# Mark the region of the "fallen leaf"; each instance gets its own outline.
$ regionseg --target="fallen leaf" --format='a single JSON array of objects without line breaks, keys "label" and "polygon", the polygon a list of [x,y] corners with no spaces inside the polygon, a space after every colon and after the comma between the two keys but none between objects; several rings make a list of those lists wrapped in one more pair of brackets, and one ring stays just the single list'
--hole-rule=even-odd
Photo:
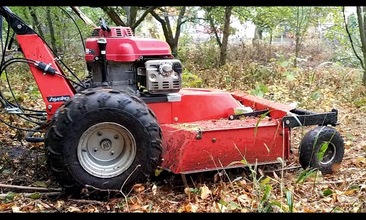
[{"label": "fallen leaf", "polygon": [[139,193],[143,192],[145,189],[145,187],[141,184],[135,184],[133,187],[134,192]]},{"label": "fallen leaf", "polygon": [[156,195],[157,191],[157,186],[154,184],[152,187],[152,192],[154,196]]},{"label": "fallen leaf", "polygon": [[81,212],[81,209],[77,208],[78,207],[69,206],[66,210],[66,212]]},{"label": "fallen leaf", "polygon": [[247,195],[245,194],[243,194],[238,197],[238,201],[243,205],[245,206],[249,206],[251,202],[252,199]]},{"label": "fallen leaf", "polygon": [[134,205],[130,205],[129,208],[131,211],[135,211],[136,210],[141,209],[142,206],[139,204],[132,204]]},{"label": "fallen leaf", "polygon": [[2,211],[6,211],[7,210],[13,206],[15,205],[12,203],[8,203],[6,204],[0,204],[0,213]]},{"label": "fallen leaf", "polygon": [[23,213],[23,211],[21,211],[21,208],[17,206],[12,206],[11,208],[13,213]]},{"label": "fallen leaf", "polygon": [[203,200],[209,197],[212,193],[210,189],[205,185],[201,187],[200,188],[200,193],[201,191],[200,196],[202,200],[203,198]]},{"label": "fallen leaf", "polygon": [[196,212],[198,208],[197,205],[190,203],[189,203],[185,205],[184,208],[185,212],[194,213]]}]

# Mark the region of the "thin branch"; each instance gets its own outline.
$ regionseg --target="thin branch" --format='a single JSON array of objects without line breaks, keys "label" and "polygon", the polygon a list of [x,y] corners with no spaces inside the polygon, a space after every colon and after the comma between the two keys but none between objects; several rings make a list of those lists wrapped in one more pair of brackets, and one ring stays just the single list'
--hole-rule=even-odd
[{"label": "thin branch", "polygon": [[[42,197],[55,196],[60,195],[63,193],[61,192],[46,192],[42,193],[40,193],[38,194]],[[34,193],[21,193],[21,195],[23,195],[25,197],[30,197],[34,196]],[[0,193],[0,198],[5,198],[10,195],[3,193],[1,195]]]},{"label": "thin branch", "polygon": [[106,6],[100,6],[101,9],[106,13],[117,26],[127,26],[122,20],[118,14],[117,14],[113,8]]},{"label": "thin branch", "polygon": [[145,11],[144,12],[141,16],[131,27],[133,29],[135,29],[145,18],[148,14],[156,8],[155,6],[152,6],[150,7]]},{"label": "thin branch", "polygon": [[64,191],[60,188],[50,188],[38,187],[22,186],[16,185],[0,184],[0,188],[6,188],[13,189],[26,190],[43,191],[50,192],[55,191],[60,192]]},{"label": "thin branch", "polygon": [[[361,45],[361,50],[363,54],[363,61],[365,61],[366,57],[366,33],[364,19],[366,19],[366,16],[364,15],[365,11],[362,10],[361,6],[357,6],[356,8],[358,24],[359,31],[360,35]],[[366,72],[366,66],[362,66],[362,67]]]},{"label": "thin branch", "polygon": [[178,42],[178,40],[181,30],[182,19],[184,16],[186,10],[186,6],[183,6],[181,10],[180,11],[177,22],[176,30],[175,35],[175,41]]},{"label": "thin branch", "polygon": [[[334,184],[345,183],[355,181],[355,179],[351,179],[347,180],[343,180],[331,181],[326,181],[316,182],[316,184]],[[357,179],[357,181],[365,181],[366,179],[366,178],[361,178]],[[304,184],[314,184],[314,182],[304,182],[306,183],[301,183]]]},{"label": "thin branch", "polygon": [[208,14],[208,18],[210,22],[210,26],[214,33],[215,37],[216,40],[220,48],[222,47],[222,43],[220,38],[217,32],[213,19],[210,14],[209,16]]},{"label": "thin branch", "polygon": [[164,35],[167,41],[170,39],[169,34],[169,32],[167,28],[167,25],[164,19],[163,19],[153,10],[149,12],[151,13],[150,14],[159,22],[160,22],[164,33]]},{"label": "thin branch", "polygon": [[93,200],[76,199],[75,199],[67,199],[70,201],[80,203],[93,204],[104,205],[105,203],[101,201]]},{"label": "thin branch", "polygon": [[345,26],[346,31],[351,44],[352,49],[356,57],[360,62],[362,67],[364,67],[363,61],[359,55],[357,53],[355,49],[352,37],[348,28],[347,22],[345,14],[345,8],[343,5],[342,10],[343,18]]},{"label": "thin branch", "polygon": [[75,6],[70,6],[72,9],[79,17],[84,23],[91,25],[96,28],[97,27],[98,27],[95,23],[80,10],[79,7]]}]

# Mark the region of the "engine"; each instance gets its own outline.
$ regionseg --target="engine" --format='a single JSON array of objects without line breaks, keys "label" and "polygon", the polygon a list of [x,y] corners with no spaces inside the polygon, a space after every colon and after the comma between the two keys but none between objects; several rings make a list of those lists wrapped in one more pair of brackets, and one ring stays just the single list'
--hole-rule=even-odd
[{"label": "engine", "polygon": [[109,86],[124,90],[129,89],[135,91],[141,92],[141,94],[158,95],[178,92],[181,88],[182,82],[181,76],[182,72],[182,65],[180,61],[172,56],[169,45],[164,41],[147,38],[138,38],[134,36],[130,27],[110,27],[104,28],[100,27],[94,29],[90,37],[86,41],[86,53],[85,57],[91,77],[91,83],[90,87]]}]

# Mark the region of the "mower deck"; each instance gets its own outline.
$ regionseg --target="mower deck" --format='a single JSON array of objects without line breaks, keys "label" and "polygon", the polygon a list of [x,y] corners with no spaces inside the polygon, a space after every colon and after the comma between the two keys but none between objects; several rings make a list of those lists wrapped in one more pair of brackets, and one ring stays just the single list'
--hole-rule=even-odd
[{"label": "mower deck", "polygon": [[[161,167],[175,173],[181,174],[245,166],[251,164],[276,163],[278,156],[287,160],[290,142],[289,137],[290,129],[282,127],[282,119],[292,107],[242,93],[234,93],[213,89],[182,89],[177,95],[180,99],[169,102],[163,102],[149,103],[149,107],[155,112],[163,132],[163,161]],[[254,111],[251,116],[239,116],[232,120],[228,118],[234,114],[234,109],[243,106],[251,107]]]},{"label": "mower deck", "polygon": [[[162,125],[163,135],[163,160],[162,167],[169,170],[174,173],[189,173],[246,166],[247,164],[275,163],[279,157],[287,159],[289,147],[288,138],[283,136],[284,131],[279,122],[270,118],[264,118],[260,120],[257,118],[247,118],[238,120],[231,120],[225,119],[175,124],[166,124]],[[288,131],[284,134],[288,136]]]}]

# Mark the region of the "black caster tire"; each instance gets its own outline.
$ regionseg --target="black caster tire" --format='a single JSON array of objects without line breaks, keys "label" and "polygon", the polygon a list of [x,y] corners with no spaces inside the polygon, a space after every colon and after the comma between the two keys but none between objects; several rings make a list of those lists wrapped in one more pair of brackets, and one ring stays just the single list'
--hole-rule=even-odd
[{"label": "black caster tire", "polygon": [[319,170],[324,174],[330,174],[339,169],[341,163],[344,155],[344,143],[343,139],[338,131],[331,127],[325,126],[319,126],[308,131],[304,136],[300,144],[299,153],[299,161],[303,169],[311,168],[315,168]]}]

